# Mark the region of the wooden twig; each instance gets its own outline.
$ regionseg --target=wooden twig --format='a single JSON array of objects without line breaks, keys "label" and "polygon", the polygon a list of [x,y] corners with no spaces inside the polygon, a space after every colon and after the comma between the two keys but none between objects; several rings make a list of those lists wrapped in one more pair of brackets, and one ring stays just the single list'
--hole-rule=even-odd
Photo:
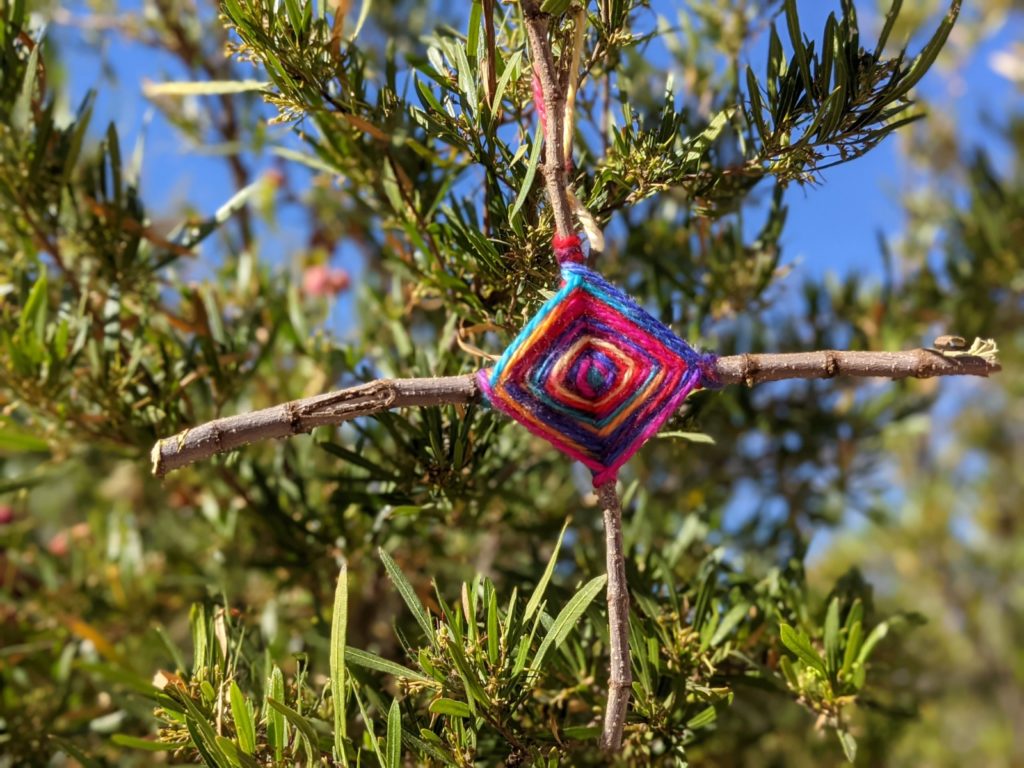
[{"label": "wooden twig", "polygon": [[544,124],[544,162],[541,168],[545,180],[547,195],[553,214],[556,234],[564,237],[574,233],[572,213],[567,193],[568,187],[563,144],[566,91],[559,86],[558,71],[555,64],[549,39],[550,14],[541,12],[537,0],[522,0],[521,5],[530,46],[534,70],[540,82],[547,118]]},{"label": "wooden twig", "polygon": [[842,351],[828,350],[794,353],[750,354],[722,357],[717,360],[715,370],[719,382],[724,385],[741,383],[751,386],[759,383],[791,379],[822,379],[840,376],[863,378],[884,378],[896,380],[908,378],[931,378],[940,376],[961,375],[985,376],[1002,370],[993,358],[971,355],[946,354],[932,349],[917,349],[908,351],[886,352]]},{"label": "wooden twig", "polygon": [[245,414],[218,419],[183,431],[172,437],[160,440],[154,445],[151,455],[153,473],[159,476],[187,465],[256,441],[287,437],[308,432],[319,426],[339,424],[355,418],[395,408],[469,402],[477,398],[478,392],[473,374],[439,378],[415,378],[396,380],[378,380],[354,387],[289,402]]},{"label": "wooden twig", "polygon": [[[285,403],[261,410],[218,419],[158,441],[152,451],[153,473],[159,475],[260,440],[284,438],[308,432],[317,426],[336,425],[355,418],[401,407],[426,406],[475,402],[479,395],[473,373],[451,377],[380,380],[350,388]],[[997,363],[981,356],[949,355],[926,348],[900,352],[870,352],[824,351],[784,354],[737,355],[719,358],[710,372],[721,385],[757,383],[790,379],[820,379],[838,376],[900,379],[963,375],[986,376],[1001,370]]]},{"label": "wooden twig", "polygon": [[631,689],[632,679],[628,635],[629,598],[625,568],[621,505],[616,489],[616,482],[612,480],[596,488],[602,509],[606,541],[607,600],[610,640],[610,671],[601,745],[604,750],[615,753],[621,750],[622,741]]}]

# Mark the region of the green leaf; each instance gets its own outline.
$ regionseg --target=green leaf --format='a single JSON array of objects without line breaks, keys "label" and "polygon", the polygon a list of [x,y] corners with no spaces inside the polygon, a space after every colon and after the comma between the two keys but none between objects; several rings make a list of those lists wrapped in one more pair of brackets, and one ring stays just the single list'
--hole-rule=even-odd
[{"label": "green leaf", "polygon": [[435,643],[435,634],[431,621],[427,612],[410,583],[395,562],[384,549],[380,547],[378,551],[389,577],[425,634],[431,643]]},{"label": "green leaf", "polygon": [[572,1],[573,0],[543,0],[541,7],[541,12],[557,16],[564,14],[568,9]]},{"label": "green leaf", "polygon": [[562,732],[565,737],[574,740],[593,740],[601,735],[602,729],[600,726],[571,726],[563,729]]},{"label": "green leaf", "polygon": [[267,704],[286,718],[296,729],[303,744],[303,748],[306,754],[308,764],[312,766],[320,759],[321,755],[318,745],[318,740],[315,728],[309,720],[282,702],[268,696]]},{"label": "green leaf", "polygon": [[804,87],[810,97],[813,93],[809,63],[801,29],[795,0],[784,0],[784,7],[787,26],[796,61],[803,81]]},{"label": "green leaf", "polygon": [[452,638],[452,642],[447,643],[446,650],[457,670],[464,686],[470,708],[475,709],[475,700],[488,701],[488,696],[478,680],[474,669],[469,663],[463,650],[463,640],[457,624],[448,624],[447,629]]},{"label": "green leaf", "polygon": [[234,768],[259,768],[258,764],[252,756],[241,751],[235,743],[226,737],[218,735],[216,738],[217,744],[221,750],[227,757],[229,761]]},{"label": "green leaf", "polygon": [[[498,660],[500,647],[498,607],[496,592],[490,582],[487,582],[486,598],[487,600],[487,617],[486,621],[487,631],[487,647],[488,661],[492,666],[496,664]],[[512,620],[510,616],[508,620]]]},{"label": "green leaf", "polygon": [[857,744],[856,740],[848,731],[842,730],[838,730],[837,735],[847,760],[851,763],[855,762],[857,751]]},{"label": "green leaf", "polygon": [[115,745],[128,748],[152,752],[174,750],[179,748],[181,744],[151,740],[125,734],[116,733],[111,736],[111,742]]},{"label": "green leaf", "polygon": [[797,691],[800,689],[799,680],[789,656],[782,655],[779,661],[779,667],[788,685],[792,690]]},{"label": "green leaf", "polygon": [[748,613],[750,608],[750,604],[744,601],[732,606],[722,619],[711,638],[710,643],[710,647],[715,647],[722,643],[739,623]]},{"label": "green leaf", "polygon": [[38,363],[42,361],[45,351],[45,339],[46,323],[48,312],[48,282],[45,267],[42,267],[21,311],[17,336],[25,353],[33,362]]},{"label": "green leaf", "polygon": [[178,689],[174,689],[173,697],[186,708],[186,725],[195,746],[203,755],[206,761],[215,766],[228,766],[230,761],[217,742],[217,736],[206,713],[199,709],[186,692]]},{"label": "green leaf", "polygon": [[687,728],[694,730],[707,726],[714,722],[718,716],[714,706],[709,706],[687,721]]},{"label": "green leaf", "polygon": [[288,735],[286,723],[283,714],[276,708],[271,705],[271,700],[281,700],[284,696],[284,682],[281,670],[275,665],[272,670],[267,683],[264,715],[266,722],[268,744],[273,751],[275,760],[279,763],[283,760],[283,752],[288,743]]},{"label": "green leaf", "polygon": [[532,187],[541,156],[541,150],[543,143],[543,132],[539,130],[535,132],[533,145],[531,151],[526,172],[515,201],[507,216],[510,221],[514,219],[522,207],[526,200]]},{"label": "green leaf", "polygon": [[345,666],[348,601],[347,565],[343,563],[340,569],[335,592],[330,639],[330,672],[334,725],[334,740],[335,760],[347,766],[347,759],[345,747],[346,725],[345,698],[346,698],[345,685],[346,670]]},{"label": "green leaf", "polygon": [[401,723],[401,716],[398,698],[392,700],[388,716],[386,746],[387,768],[401,768],[401,740],[402,736]]},{"label": "green leaf", "polygon": [[239,746],[244,754],[250,755],[254,754],[256,745],[255,726],[253,720],[253,712],[251,703],[244,697],[235,680],[230,683],[229,694],[230,704]]},{"label": "green leaf", "polygon": [[879,59],[887,43],[902,7],[902,0],[892,0],[890,8],[886,15],[885,20],[874,53],[874,58]]},{"label": "green leaf", "polygon": [[205,606],[200,603],[196,603],[191,606],[189,616],[193,650],[193,660],[192,673],[193,679],[201,679],[205,677],[208,663],[207,656],[209,648],[208,635],[208,624]]},{"label": "green leaf", "polygon": [[42,46],[33,44],[26,62],[24,76],[18,96],[14,103],[10,113],[10,126],[20,132],[26,132],[31,128],[32,108],[32,102],[37,89],[37,79],[39,72],[39,57]]},{"label": "green leaf", "polygon": [[462,702],[448,698],[441,697],[432,702],[429,706],[429,711],[436,714],[441,714],[454,717],[463,718],[467,718],[471,717],[472,713],[469,706]]},{"label": "green leaf", "polygon": [[503,99],[506,90],[511,79],[518,69],[522,56],[522,51],[517,50],[506,60],[503,72],[497,82],[491,105],[490,104],[492,116],[497,114]]},{"label": "green leaf", "polygon": [[713,614],[712,607],[712,598],[716,577],[716,570],[712,561],[702,581],[695,600],[692,619],[692,625],[699,632],[703,629],[709,616]]},{"label": "green leaf", "polygon": [[828,677],[824,662],[811,644],[806,634],[801,631],[799,632],[789,625],[782,622],[780,626],[780,636],[784,645],[807,666],[819,672],[823,679]]},{"label": "green leaf", "polygon": [[670,431],[666,432],[658,433],[658,438],[678,438],[692,443],[713,445],[716,444],[713,437],[705,433],[684,431]]},{"label": "green leaf", "polygon": [[528,622],[540,606],[545,592],[555,569],[562,542],[566,531],[571,521],[571,517],[567,517],[564,523],[546,567],[526,606],[523,617],[524,622]]},{"label": "green leaf", "polygon": [[868,659],[875,646],[887,635],[889,627],[888,622],[883,622],[875,627],[868,636],[860,650],[857,656],[856,664],[864,664]]},{"label": "green leaf", "polygon": [[46,441],[27,431],[23,430],[6,420],[0,420],[0,455],[8,456],[25,453],[43,453],[48,452],[49,448]]},{"label": "green leaf", "polygon": [[747,88],[750,101],[749,114],[753,121],[763,146],[769,135],[769,130],[764,118],[764,114],[763,105],[761,97],[760,86],[751,67],[749,65],[746,70]]},{"label": "green leaf", "polygon": [[839,625],[839,597],[833,597],[828,607],[824,626],[824,640],[826,669],[830,678],[834,680],[839,670],[840,636]]},{"label": "green leaf", "polygon": [[540,670],[547,653],[553,648],[557,649],[566,639],[586,609],[603,587],[606,581],[607,577],[603,575],[593,579],[581,588],[569,601],[555,619],[541,643],[533,659],[532,665],[535,670]]},{"label": "green leaf", "polygon": [[482,8],[482,4],[480,0],[474,0],[471,5],[467,34],[466,51],[467,55],[474,58],[478,56],[479,41],[481,28]]},{"label": "green leaf", "polygon": [[366,734],[363,740],[369,742],[377,758],[379,765],[386,768],[387,762],[385,757],[381,750],[379,740],[376,735],[374,730],[373,721],[368,715],[359,692],[359,687],[353,687],[352,692],[360,712],[361,717],[366,727]]},{"label": "green leaf", "polygon": [[933,65],[950,34],[960,11],[961,0],[953,0],[948,12],[933,36],[911,64],[906,75],[892,92],[887,92],[887,98],[891,102],[905,95],[920,81]]},{"label": "green leaf", "polygon": [[435,680],[394,662],[369,652],[351,647],[346,645],[345,652],[345,660],[348,664],[385,673],[400,679],[410,680],[430,684],[436,684]]},{"label": "green leaf", "polygon": [[863,627],[862,623],[859,619],[849,627],[847,635],[842,666],[840,674],[842,678],[848,679],[860,649],[863,633]]},{"label": "green leaf", "polygon": [[714,115],[704,130],[689,140],[688,152],[684,159],[684,163],[695,163],[701,159],[722,133],[735,113],[735,107],[727,107]]},{"label": "green leaf", "polygon": [[50,734],[47,738],[49,742],[56,746],[58,750],[63,752],[78,762],[82,768],[102,768],[106,763],[102,764],[85,753],[75,744],[68,739]]}]

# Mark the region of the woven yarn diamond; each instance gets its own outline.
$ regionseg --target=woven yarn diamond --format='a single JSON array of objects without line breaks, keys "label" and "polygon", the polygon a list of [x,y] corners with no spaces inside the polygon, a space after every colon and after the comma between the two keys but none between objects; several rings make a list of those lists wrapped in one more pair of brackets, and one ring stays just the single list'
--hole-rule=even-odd
[{"label": "woven yarn diamond", "polygon": [[544,304],[491,369],[478,372],[478,382],[490,403],[566,454],[592,469],[595,485],[614,479],[618,470],[673,413],[690,391],[702,384],[702,356],[638,305],[632,298],[583,265],[567,262],[562,265],[563,284],[557,294]]}]

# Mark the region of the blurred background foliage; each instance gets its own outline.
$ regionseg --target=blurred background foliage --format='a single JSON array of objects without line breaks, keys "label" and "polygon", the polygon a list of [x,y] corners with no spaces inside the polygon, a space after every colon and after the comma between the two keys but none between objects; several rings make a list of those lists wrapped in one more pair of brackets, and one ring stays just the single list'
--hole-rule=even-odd
[{"label": "blurred background foliage", "polygon": [[[478,369],[505,345],[554,284],[523,26],[515,3],[336,2],[324,9],[293,0],[147,0],[122,6],[102,0],[81,4],[7,2],[0,44],[0,765],[381,763],[451,765],[602,764],[596,738],[607,670],[601,521],[586,473],[479,406],[391,413],[276,444],[261,445],[155,480],[148,472],[153,441],[192,424],[383,376],[447,375]],[[623,763],[707,766],[1016,766],[1024,762],[1024,542],[1019,501],[1024,493],[1024,113],[995,103],[968,144],[942,87],[908,101],[923,76],[969,90],[967,56],[1008,24],[1021,27],[1019,2],[972,2],[954,26],[946,3],[838,3],[822,29],[799,26],[805,2],[599,2],[588,5],[572,182],[608,238],[597,265],[695,344],[726,353],[830,348],[897,349],[928,342],[938,331],[997,338],[1005,372],[988,382],[798,382],[694,395],[669,436],[652,441],[622,474],[631,588],[634,700]],[[829,181],[828,167],[868,153],[883,139],[902,148],[892,204],[902,210],[903,232],[880,238],[881,271],[803,269],[784,253],[788,200]],[[145,200],[146,176],[171,189],[187,158],[199,158],[206,184]],[[556,55],[569,50],[577,5],[554,2]],[[164,130],[180,149],[177,161],[149,161],[148,135]],[[1001,76],[1024,82],[1020,44],[992,59]],[[97,90],[77,103],[76,69],[93,66]],[[144,108],[104,98],[112,90],[146,100]],[[852,200],[846,227],[865,227]],[[145,110],[142,131],[123,116]]]}]

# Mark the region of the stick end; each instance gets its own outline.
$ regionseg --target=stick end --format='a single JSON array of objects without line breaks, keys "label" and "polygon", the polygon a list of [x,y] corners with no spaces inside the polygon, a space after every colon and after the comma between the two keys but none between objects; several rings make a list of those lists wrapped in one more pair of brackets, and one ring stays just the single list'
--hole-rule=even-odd
[{"label": "stick end", "polygon": [[158,440],[154,445],[151,451],[151,471],[153,475],[159,477],[166,473],[163,465],[162,446],[163,440]]}]

